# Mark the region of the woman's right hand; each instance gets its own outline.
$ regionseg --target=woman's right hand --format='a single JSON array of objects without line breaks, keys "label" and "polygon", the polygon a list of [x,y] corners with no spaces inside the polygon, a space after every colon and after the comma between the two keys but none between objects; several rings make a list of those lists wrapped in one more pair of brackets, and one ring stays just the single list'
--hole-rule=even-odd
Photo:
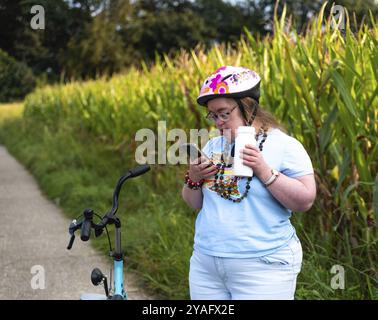
[{"label": "woman's right hand", "polygon": [[200,158],[190,162],[189,167],[189,178],[194,182],[199,182],[200,180],[208,178],[214,175],[218,172],[218,167],[216,166],[210,161],[206,158],[204,157]]}]

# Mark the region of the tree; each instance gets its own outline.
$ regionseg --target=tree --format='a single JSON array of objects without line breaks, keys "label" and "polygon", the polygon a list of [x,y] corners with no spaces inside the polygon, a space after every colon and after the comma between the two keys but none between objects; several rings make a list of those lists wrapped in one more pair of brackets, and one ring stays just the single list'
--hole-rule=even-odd
[{"label": "tree", "polygon": [[208,33],[207,36],[210,37],[213,41],[220,42],[235,42],[239,40],[244,27],[257,33],[264,33],[264,25],[265,21],[262,18],[261,10],[258,8],[253,6],[249,3],[240,2],[235,4],[227,3],[222,0],[197,0],[195,3],[195,12],[202,17],[203,20],[206,21],[206,25]]},{"label": "tree", "polygon": [[21,1],[3,0],[0,6],[0,48],[17,59],[33,66],[33,70],[39,73],[46,70],[46,67],[43,62],[47,59],[49,53],[43,45],[43,31],[39,30],[32,30],[29,23],[31,18],[30,10],[31,6],[27,1]]},{"label": "tree", "polygon": [[116,0],[102,1],[101,9],[93,15],[91,20],[87,22],[82,32],[72,37],[68,43],[67,50],[60,56],[64,69],[65,76],[69,78],[82,78],[93,77],[101,75],[110,75],[121,70],[126,66],[132,63],[135,56],[132,47],[126,45],[121,35],[121,33],[129,19],[132,7],[128,1]]},{"label": "tree", "polygon": [[[139,64],[141,59],[153,61],[157,54],[168,53],[181,49],[190,49],[201,43],[208,47],[214,43],[222,42],[237,43],[245,27],[253,34],[266,34],[272,32],[272,22],[277,0],[246,0],[242,1],[208,0],[41,0],[37,3],[45,8],[46,26],[45,30],[33,30],[30,26],[31,15],[30,10],[32,5],[36,4],[34,0],[0,0],[0,48],[12,56],[30,66],[36,75],[49,74],[49,80],[60,80],[62,72],[66,78],[78,77],[83,78],[104,74],[113,74],[132,64]],[[287,16],[292,15],[297,30],[301,31],[304,27],[319,10],[324,1],[318,0],[305,0],[300,2],[292,0],[280,0],[277,5],[277,12],[280,17],[285,4],[287,9]],[[368,9],[372,10],[374,16],[377,16],[377,6],[373,0],[339,0],[338,4],[345,6],[348,10],[353,28],[353,16],[352,11],[356,11],[357,24],[368,15]],[[331,2],[326,7],[325,17],[330,16]]]},{"label": "tree", "polygon": [[202,18],[194,11],[192,2],[184,0],[179,1],[151,0],[141,0],[135,2],[133,13],[129,20],[120,31],[126,45],[135,48],[140,58],[149,59],[153,59],[156,53],[166,53],[177,50],[181,48],[188,49],[196,46],[198,42],[205,42],[209,40],[206,36],[208,33],[208,28]]},{"label": "tree", "polygon": [[72,1],[56,0],[55,1],[43,0],[38,1],[38,4],[43,6],[45,10],[45,30],[33,30],[30,26],[30,21],[33,16],[30,12],[31,7],[36,4],[35,1],[29,0],[13,1],[15,0],[2,0],[0,7],[0,48],[17,59],[31,66],[35,74],[39,74],[46,73],[50,75],[50,79],[58,78],[62,68],[62,62],[59,58],[61,54],[65,49],[70,38],[74,35],[80,34],[86,24],[92,20],[92,10],[98,10],[102,1],[98,0],[76,0]]}]

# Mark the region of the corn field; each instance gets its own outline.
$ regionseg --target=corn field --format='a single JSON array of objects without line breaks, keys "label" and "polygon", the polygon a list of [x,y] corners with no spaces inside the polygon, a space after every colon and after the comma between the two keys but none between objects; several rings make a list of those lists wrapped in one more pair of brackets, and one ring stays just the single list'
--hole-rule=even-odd
[{"label": "corn field", "polygon": [[374,17],[370,17],[373,29],[364,24],[356,31],[352,33],[347,16],[345,30],[338,28],[337,22],[324,16],[324,7],[308,26],[303,34],[297,34],[289,25],[285,13],[274,21],[274,35],[260,39],[247,32],[235,46],[217,45],[207,51],[199,47],[189,52],[183,51],[174,56],[158,58],[153,66],[144,65],[141,69],[132,68],[125,73],[112,78],[45,87],[37,90],[26,98],[24,116],[25,124],[40,123],[47,127],[69,127],[78,132],[84,131],[95,140],[120,154],[133,154],[137,145],[134,140],[135,132],[142,128],[157,129],[158,120],[165,120],[168,128],[204,128],[208,126],[204,119],[205,110],[195,103],[201,82],[207,75],[223,65],[241,65],[257,71],[262,77],[262,92],[261,105],[271,111],[286,128],[288,133],[300,140],[310,155],[314,167],[318,191],[316,203],[311,211],[300,217],[304,230],[315,233],[318,240],[329,243],[329,254],[336,256],[353,255],[353,250],[358,249],[365,262],[363,266],[356,266],[367,284],[367,296],[372,298],[377,286],[376,273],[377,255],[378,181],[377,171],[378,163],[378,27]]}]

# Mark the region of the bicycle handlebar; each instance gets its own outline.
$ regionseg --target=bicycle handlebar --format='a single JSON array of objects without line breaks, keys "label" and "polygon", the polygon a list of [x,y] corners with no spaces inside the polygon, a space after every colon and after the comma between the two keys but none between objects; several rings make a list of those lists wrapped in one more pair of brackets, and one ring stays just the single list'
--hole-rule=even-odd
[{"label": "bicycle handlebar", "polygon": [[150,170],[150,166],[148,165],[142,165],[140,166],[139,166],[130,170],[129,171],[130,176],[131,178],[136,177],[145,173]]},{"label": "bicycle handlebar", "polygon": [[110,211],[106,214],[104,216],[99,224],[95,224],[93,221],[93,215],[94,213],[92,209],[85,209],[83,213],[84,219],[78,223],[74,219],[71,223],[69,227],[69,232],[71,236],[67,249],[69,250],[72,248],[75,238],[75,231],[81,228],[81,235],[80,237],[82,241],[88,241],[91,233],[91,229],[94,228],[96,237],[101,234],[106,225],[114,223],[116,227],[120,227],[120,223],[119,219],[115,216],[118,209],[118,198],[121,188],[123,184],[127,179],[136,177],[145,173],[150,170],[150,165],[142,165],[128,171],[128,173],[120,178],[115,188],[113,195],[112,203],[112,207]]},{"label": "bicycle handlebar", "polygon": [[118,209],[118,198],[120,191],[121,188],[123,184],[127,179],[136,177],[145,173],[149,171],[151,166],[147,165],[142,165],[128,171],[128,173],[120,178],[115,188],[113,195],[113,203],[112,208],[108,214],[107,215],[108,218],[112,218],[116,213]]},{"label": "bicycle handlebar", "polygon": [[81,237],[80,237],[82,241],[88,241],[90,237],[91,231],[91,226],[92,222],[89,220],[84,220],[81,229]]}]

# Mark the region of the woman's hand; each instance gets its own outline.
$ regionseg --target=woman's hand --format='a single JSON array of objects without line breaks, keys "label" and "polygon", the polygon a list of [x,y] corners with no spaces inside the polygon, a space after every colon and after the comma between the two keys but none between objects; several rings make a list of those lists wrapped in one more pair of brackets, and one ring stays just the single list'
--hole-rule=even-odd
[{"label": "woman's hand", "polygon": [[218,168],[207,159],[204,157],[202,157],[190,162],[189,169],[189,177],[191,180],[195,182],[199,182],[200,180],[208,178],[212,176],[217,173],[218,169]]},{"label": "woman's hand", "polygon": [[243,150],[242,149],[240,157],[243,159],[243,164],[249,167],[254,171],[254,175],[255,175],[261,180],[266,180],[265,177],[269,178],[271,170],[267,163],[265,161],[260,151],[257,147],[250,144],[247,144]]}]

